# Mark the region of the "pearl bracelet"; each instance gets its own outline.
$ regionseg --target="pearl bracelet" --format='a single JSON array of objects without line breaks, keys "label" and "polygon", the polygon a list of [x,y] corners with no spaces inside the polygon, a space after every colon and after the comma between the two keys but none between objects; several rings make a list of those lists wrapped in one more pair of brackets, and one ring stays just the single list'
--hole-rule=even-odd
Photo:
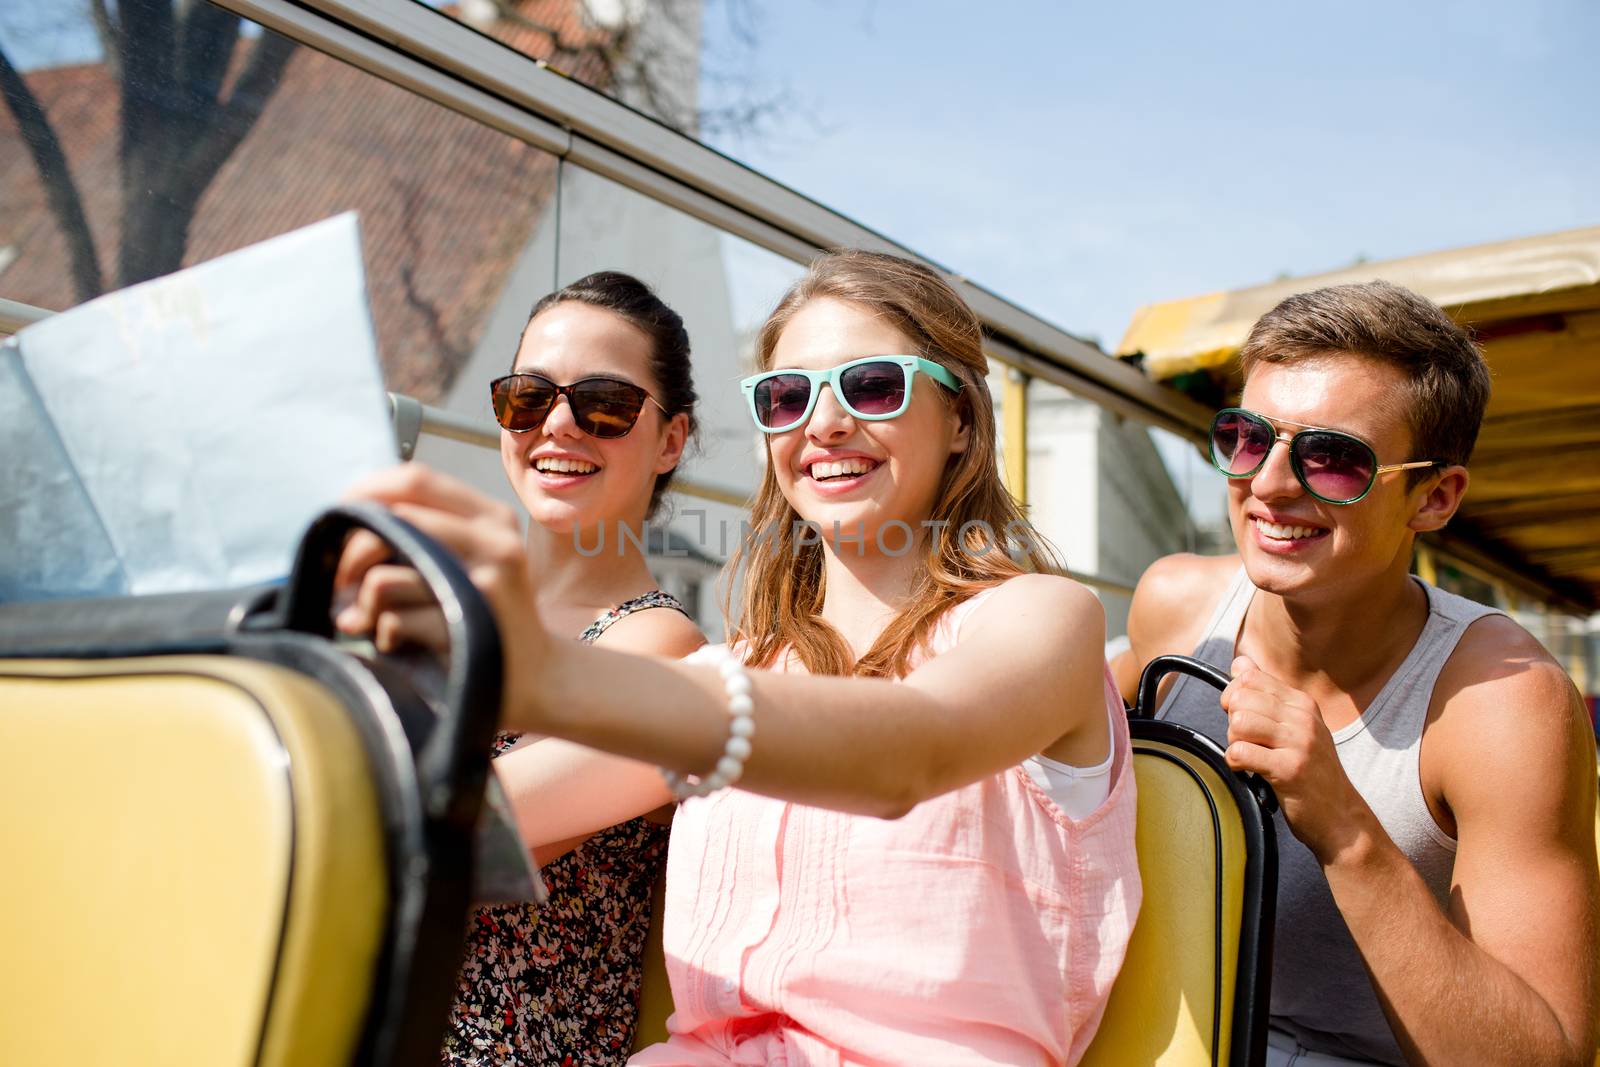
[{"label": "pearl bracelet", "polygon": [[701,777],[685,775],[663,768],[662,773],[675,799],[680,802],[692,796],[705,796],[736,783],[742,775],[745,763],[752,751],[751,739],[755,731],[751,682],[740,660],[725,648],[721,648],[718,667],[728,699],[729,733],[722,755],[711,773]]}]

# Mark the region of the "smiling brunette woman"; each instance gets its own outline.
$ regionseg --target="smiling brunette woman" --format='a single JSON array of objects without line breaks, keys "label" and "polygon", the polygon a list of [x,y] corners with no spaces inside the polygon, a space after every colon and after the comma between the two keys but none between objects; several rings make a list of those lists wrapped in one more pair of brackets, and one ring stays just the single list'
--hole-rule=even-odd
[{"label": "smiling brunette woman", "polygon": [[413,465],[366,480],[355,494],[387,504],[459,553],[494,608],[507,641],[505,722],[511,727],[560,737],[641,762],[623,765],[597,752],[560,807],[597,827],[679,797],[670,849],[664,940],[675,1006],[669,1041],[635,1055],[633,1064],[1056,1064],[1076,1062],[1095,1031],[1139,906],[1130,741],[1102,659],[1103,614],[1091,593],[1055,573],[1000,481],[979,321],[936,272],[880,253],[844,252],[821,257],[781,303],[759,335],[761,373],[743,383],[768,456],[751,538],[741,550],[743,600],[730,644],[672,663],[554,639],[537,624],[542,577],[531,571],[508,513],[458,483]]},{"label": "smiling brunette woman", "polygon": [[[525,328],[511,373],[490,384],[506,477],[531,519],[523,552],[527,571],[538,577],[533,616],[518,624],[571,635],[595,647],[679,657],[703,644],[703,637],[675,599],[656,588],[637,543],[618,536],[622,524],[637,532],[661,499],[694,425],[689,342],[680,318],[637,279],[614,271],[586,277],[538,301]],[[472,921],[442,1062],[448,1065],[620,1065],[633,1043],[644,940],[650,923],[651,894],[666,849],[666,826],[625,816],[548,837],[539,834],[553,825],[538,799],[545,782],[567,774],[577,746],[504,734],[497,738],[495,768],[526,837],[533,842],[551,898],[543,908],[524,903],[480,908]],[[355,606],[338,619],[341,629],[374,630],[384,650],[409,642],[443,645],[442,622],[412,570],[381,564],[365,571]],[[576,539],[609,526],[613,540],[604,552],[579,552]],[[344,559],[355,568],[383,550],[370,540]]]}]

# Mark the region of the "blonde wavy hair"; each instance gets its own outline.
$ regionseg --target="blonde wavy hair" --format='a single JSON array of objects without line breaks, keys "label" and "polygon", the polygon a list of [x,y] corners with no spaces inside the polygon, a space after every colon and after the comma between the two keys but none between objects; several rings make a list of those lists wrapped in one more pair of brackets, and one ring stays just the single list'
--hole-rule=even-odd
[{"label": "blonde wavy hair", "polygon": [[959,395],[938,387],[934,392],[964,415],[971,428],[967,450],[950,457],[930,519],[929,542],[905,609],[885,629],[865,655],[854,661],[842,636],[820,617],[825,591],[824,549],[816,538],[796,536],[805,526],[780,490],[769,462],[752,510],[751,529],[730,560],[730,575],[744,568],[740,609],[735,622],[731,582],[723,606],[730,642],[745,642],[750,665],[771,668],[788,649],[811,674],[902,677],[944,612],[982,590],[1026,571],[1061,572],[1055,551],[1032,528],[1002,482],[997,463],[994,406],[985,378],[988,369],[980,321],[942,276],[920,263],[882,253],[845,249],[820,256],[778,304],[761,329],[756,350],[760,369],[770,369],[778,338],[797,312],[815,298],[830,298],[854,304],[891,325],[913,342],[916,354],[941,364],[964,383]]}]

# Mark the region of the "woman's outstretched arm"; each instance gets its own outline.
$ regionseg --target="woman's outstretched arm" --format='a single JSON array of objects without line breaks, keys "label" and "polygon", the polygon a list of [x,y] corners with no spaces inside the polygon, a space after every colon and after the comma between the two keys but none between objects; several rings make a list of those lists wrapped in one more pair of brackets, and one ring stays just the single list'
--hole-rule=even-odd
[{"label": "woman's outstretched arm", "polygon": [[541,865],[575,847],[596,832],[643,815],[671,802],[671,795],[657,767],[602,752],[550,736],[508,751],[492,763],[515,816],[519,834]]},{"label": "woman's outstretched arm", "polygon": [[[813,805],[888,817],[901,815],[920,801],[988,776],[1104,721],[1103,613],[1091,593],[1065,578],[1030,574],[1007,583],[966,621],[960,645],[915,670],[903,683],[752,671],[756,734],[740,785],[745,789]],[[358,485],[351,495],[383,503],[455,552],[496,613],[506,650],[504,723],[509,729],[547,735],[687,774],[709,773],[721,754],[728,729],[727,696],[714,666],[635,656],[552,638],[538,625],[531,582],[514,513],[454,480],[413,464],[380,473]]]}]

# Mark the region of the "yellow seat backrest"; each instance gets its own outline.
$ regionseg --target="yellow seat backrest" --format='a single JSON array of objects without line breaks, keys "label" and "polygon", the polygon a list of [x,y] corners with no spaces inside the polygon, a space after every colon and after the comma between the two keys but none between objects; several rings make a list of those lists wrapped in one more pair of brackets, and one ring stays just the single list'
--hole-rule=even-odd
[{"label": "yellow seat backrest", "polygon": [[1238,806],[1217,772],[1193,755],[1164,742],[1135,738],[1134,765],[1138,790],[1137,844],[1143,888],[1143,902],[1123,968],[1115,982],[1101,1026],[1082,1063],[1091,1067],[1173,1067],[1230,1062],[1246,856],[1245,830]]},{"label": "yellow seat backrest", "polygon": [[348,1063],[360,1037],[386,922],[387,880],[380,810],[359,737],[348,713],[322,685],[289,669],[236,657],[167,656],[124,660],[0,660],[0,918],[0,1064],[101,1064],[307,1065]]},{"label": "yellow seat backrest", "polygon": [[665,871],[653,887],[651,920],[645,945],[641,976],[638,1020],[633,1050],[637,1051],[667,1039],[666,1023],[674,1008],[662,945],[662,927],[664,919],[664,901]]}]

